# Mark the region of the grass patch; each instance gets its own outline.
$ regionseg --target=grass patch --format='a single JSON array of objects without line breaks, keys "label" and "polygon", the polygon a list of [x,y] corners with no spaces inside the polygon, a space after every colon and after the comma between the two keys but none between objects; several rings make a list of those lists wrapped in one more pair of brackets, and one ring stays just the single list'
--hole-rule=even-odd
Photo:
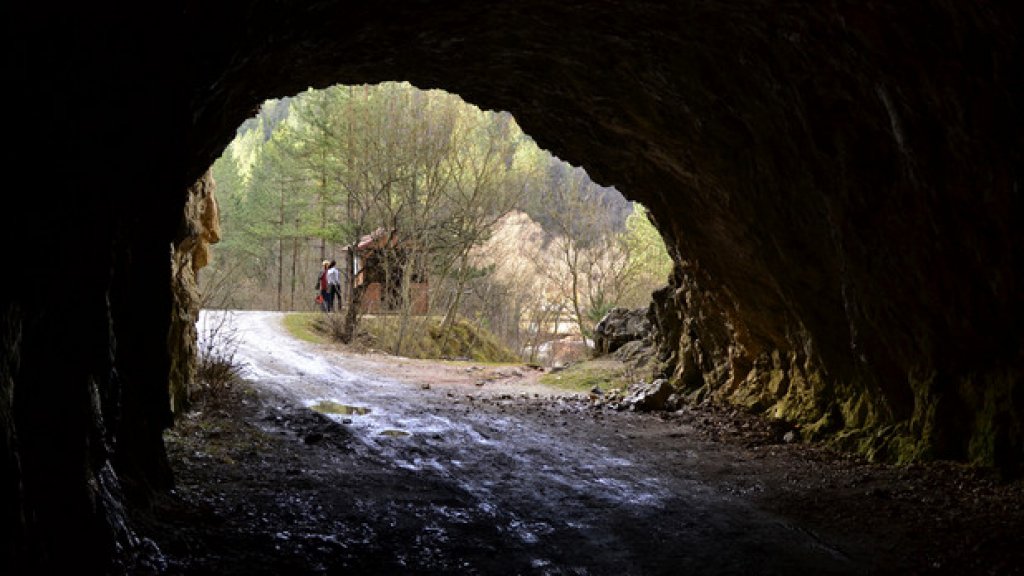
[{"label": "grass patch", "polygon": [[540,379],[541,383],[554,387],[575,392],[588,392],[597,385],[604,393],[617,388],[624,389],[635,380],[634,376],[626,365],[618,360],[602,359],[595,359],[572,364],[561,370],[543,375]]},{"label": "grass patch", "polygon": [[[447,334],[441,329],[441,317],[426,317],[420,316],[408,318],[403,330],[402,317],[393,315],[367,315],[360,319],[356,341],[351,345],[355,348],[373,349],[410,358],[467,361],[479,363],[518,363],[522,361],[517,354],[500,343],[490,332],[478,328],[463,320],[457,321]],[[309,342],[320,343],[336,341],[334,335],[340,333],[341,314],[293,313],[285,316],[285,327],[296,337]]]},{"label": "grass patch", "polygon": [[[469,360],[476,362],[508,363],[521,361],[519,356],[504,346],[489,332],[462,320],[456,321],[447,334],[441,328],[441,319],[437,317],[419,317],[409,318],[403,334],[400,316],[377,315],[362,318],[361,329],[366,332],[373,346],[384,351],[411,358],[432,359]],[[401,347],[397,344],[401,336]]]},{"label": "grass patch", "polygon": [[310,313],[290,313],[285,315],[283,321],[285,327],[292,336],[303,341],[314,343],[324,343],[328,341],[323,331],[316,326],[317,322],[324,314],[317,312]]}]

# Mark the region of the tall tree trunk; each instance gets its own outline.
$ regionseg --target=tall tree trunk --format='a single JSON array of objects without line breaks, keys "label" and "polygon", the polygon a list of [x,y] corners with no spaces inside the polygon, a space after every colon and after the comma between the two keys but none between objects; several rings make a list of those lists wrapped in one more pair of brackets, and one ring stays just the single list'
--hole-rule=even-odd
[{"label": "tall tree trunk", "polygon": [[341,276],[342,288],[342,292],[339,303],[339,312],[341,307],[340,302],[343,301],[347,303],[351,297],[351,294],[354,282],[354,249],[344,250],[343,264],[344,266],[344,271]]},{"label": "tall tree trunk", "polygon": [[291,282],[290,310],[295,310],[295,299],[298,288],[298,267],[300,247],[299,238],[293,237],[292,242]]},{"label": "tall tree trunk", "polygon": [[276,306],[277,310],[282,310],[283,298],[283,283],[284,261],[284,235],[283,228],[286,222],[285,215],[285,194],[282,187],[279,191],[279,209],[278,220],[279,224],[278,233],[278,262]]},{"label": "tall tree trunk", "polygon": [[443,353],[447,346],[450,336],[459,308],[466,281],[466,269],[468,265],[468,252],[463,252],[456,275],[456,287],[454,295],[442,323],[442,339],[440,350]]},{"label": "tall tree trunk", "polygon": [[573,314],[582,339],[586,343],[588,330],[584,327],[584,319],[580,305],[579,266],[579,255],[577,250],[572,257],[572,264],[570,270],[572,291],[571,298],[571,302],[573,310]]},{"label": "tall tree trunk", "polygon": [[400,317],[399,328],[396,339],[393,352],[396,356],[400,356],[412,310],[412,299],[410,298],[411,270],[412,267],[407,260],[401,267],[402,272],[400,290]]},{"label": "tall tree trunk", "polygon": [[542,335],[544,328],[548,321],[548,312],[544,310],[542,306],[537,306],[540,308],[534,312],[534,320],[536,327],[529,346],[530,350],[529,362],[536,362],[538,350],[540,344]]},{"label": "tall tree trunk", "polygon": [[283,237],[279,236],[278,241],[278,266],[276,298],[276,307],[278,311],[282,310],[283,298],[283,281],[284,259],[284,246]]},{"label": "tall tree trunk", "polygon": [[365,284],[351,287],[350,296],[341,333],[341,338],[342,342],[348,344],[352,342],[358,324],[359,316],[359,310],[363,294],[365,291]]}]

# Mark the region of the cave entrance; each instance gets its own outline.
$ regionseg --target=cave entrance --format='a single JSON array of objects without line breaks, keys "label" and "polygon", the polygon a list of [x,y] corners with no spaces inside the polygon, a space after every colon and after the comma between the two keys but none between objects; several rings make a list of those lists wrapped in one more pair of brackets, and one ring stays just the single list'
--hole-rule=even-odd
[{"label": "cave entrance", "polygon": [[[182,499],[208,498],[228,529],[198,521],[177,529],[215,534],[190,551],[189,563],[216,573],[222,564],[272,566],[275,573],[341,572],[388,573],[505,572],[584,562],[626,568],[614,547],[596,547],[576,523],[614,527],[622,510],[644,516],[662,505],[668,489],[633,476],[629,440],[596,417],[595,388],[608,395],[637,376],[623,361],[567,363],[590,358],[595,324],[611,310],[643,310],[668,276],[672,262],[645,209],[539,148],[505,112],[484,112],[447,93],[394,84],[336,87],[265,102],[257,116],[245,122],[211,171],[220,208],[220,239],[198,277],[203,300],[199,326],[200,378],[213,399],[180,420],[164,437]],[[342,300],[330,306],[317,302],[319,273],[334,262]],[[227,531],[234,540],[230,552],[221,552],[215,542]],[[579,433],[600,437],[615,449],[579,441]],[[565,558],[550,558],[550,549],[586,550]],[[248,386],[220,386],[239,373]],[[332,345],[312,349],[304,336]],[[501,551],[509,538],[519,549]]]},{"label": "cave entrance", "polygon": [[[271,310],[302,313],[329,336],[348,343],[368,342],[395,355],[490,361],[521,360],[549,367],[589,356],[594,327],[612,308],[646,308],[652,291],[665,283],[672,265],[664,244],[641,204],[627,201],[615,188],[595,184],[582,168],[571,166],[538,147],[507,112],[484,111],[445,91],[419,89],[407,83],[391,82],[376,85],[336,86],[264,102],[256,116],[244,122],[212,169],[220,210],[221,237],[211,262],[199,272],[200,289],[207,309]],[[337,289],[321,295],[316,285],[325,265],[336,269]]]}]

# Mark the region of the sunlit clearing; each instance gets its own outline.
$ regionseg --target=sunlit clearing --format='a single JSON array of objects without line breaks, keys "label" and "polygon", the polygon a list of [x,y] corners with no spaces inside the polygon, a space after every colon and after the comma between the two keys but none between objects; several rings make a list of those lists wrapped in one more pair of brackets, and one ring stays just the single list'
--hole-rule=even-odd
[{"label": "sunlit clearing", "polygon": [[[324,312],[325,331],[346,343],[365,335],[363,316],[388,317],[388,330],[374,336],[376,345],[399,355],[420,346],[417,339],[430,338],[441,355],[461,357],[466,344],[487,337],[517,356],[534,361],[541,343],[570,337],[587,343],[595,324],[613,307],[647,307],[652,291],[666,282],[671,263],[661,238],[640,205],[627,201],[616,189],[595,184],[582,169],[565,163],[538,147],[506,112],[485,112],[444,91],[422,91],[404,82],[369,86],[337,86],[264,103],[258,115],[244,123],[213,169],[220,209],[222,241],[214,247],[214,259],[199,275],[206,308]],[[327,269],[330,289],[321,291],[320,276]]]}]

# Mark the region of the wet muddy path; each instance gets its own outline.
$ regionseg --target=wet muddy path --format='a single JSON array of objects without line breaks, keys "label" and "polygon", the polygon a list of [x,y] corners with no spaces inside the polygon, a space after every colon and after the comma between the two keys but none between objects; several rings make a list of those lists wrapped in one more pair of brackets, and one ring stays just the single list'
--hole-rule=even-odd
[{"label": "wet muddy path", "polygon": [[[422,363],[398,374],[386,361],[371,361],[289,338],[275,313],[251,312],[233,316],[241,337],[237,359],[245,364],[245,385],[230,398],[190,415],[167,435],[168,450],[178,482],[175,492],[138,523],[160,551],[147,561],[153,573],[170,574],[882,574],[953,573],[965,569],[1012,574],[1021,553],[986,563],[968,556],[967,547],[1011,545],[1014,525],[992,536],[980,532],[997,522],[984,510],[946,520],[945,541],[935,538],[935,519],[919,514],[921,482],[948,476],[937,470],[901,485],[901,470],[881,468],[779,442],[743,415],[692,411],[656,415],[593,409],[587,398],[546,389],[525,378],[482,384],[465,367],[466,379],[449,378]],[[975,501],[1020,494],[1019,486],[1008,486],[969,473]],[[1005,521],[1016,524],[1024,516],[1018,504]],[[967,540],[947,529],[978,532]],[[948,506],[935,502],[937,519]]]}]

